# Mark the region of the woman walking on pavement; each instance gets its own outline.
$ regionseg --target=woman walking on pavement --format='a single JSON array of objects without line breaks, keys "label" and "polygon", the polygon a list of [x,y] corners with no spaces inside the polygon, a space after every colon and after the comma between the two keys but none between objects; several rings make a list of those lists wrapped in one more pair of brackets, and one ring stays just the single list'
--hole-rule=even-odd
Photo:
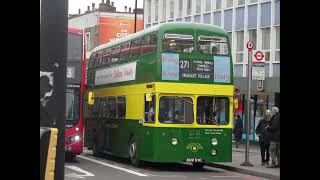
[{"label": "woman walking on pavement", "polygon": [[261,153],[261,160],[262,158],[261,166],[268,165],[269,163],[269,153],[270,141],[270,137],[267,135],[266,128],[270,123],[270,120],[272,115],[270,110],[266,110],[265,115],[265,117],[260,121],[259,122],[256,129],[256,134],[257,134],[259,138],[259,142]]},{"label": "woman walking on pavement", "polygon": [[240,147],[239,146],[240,141],[242,137],[242,133],[243,129],[242,121],[239,114],[236,115],[234,130],[233,128],[233,132],[236,143],[236,148]]}]

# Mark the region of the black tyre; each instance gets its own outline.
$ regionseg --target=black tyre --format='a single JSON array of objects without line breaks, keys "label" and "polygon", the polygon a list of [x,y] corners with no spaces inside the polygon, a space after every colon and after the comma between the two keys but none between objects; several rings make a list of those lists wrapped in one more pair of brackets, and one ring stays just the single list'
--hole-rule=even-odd
[{"label": "black tyre", "polygon": [[202,169],[205,165],[205,163],[193,163],[193,167],[197,169]]},{"label": "black tyre", "polygon": [[131,162],[134,166],[139,167],[140,165],[140,161],[138,157],[137,148],[138,150],[137,144],[134,138],[131,138],[129,142],[128,149],[129,159],[130,157]]}]

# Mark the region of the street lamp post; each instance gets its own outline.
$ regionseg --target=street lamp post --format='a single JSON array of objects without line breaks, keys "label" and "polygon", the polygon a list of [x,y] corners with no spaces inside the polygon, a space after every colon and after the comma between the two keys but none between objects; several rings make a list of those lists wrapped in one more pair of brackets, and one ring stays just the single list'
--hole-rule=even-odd
[{"label": "street lamp post", "polygon": [[241,166],[253,166],[249,161],[249,142],[250,124],[251,120],[250,116],[251,112],[250,110],[251,88],[251,72],[252,54],[252,50],[253,44],[251,48],[248,47],[248,44],[247,46],[249,50],[248,59],[248,91],[247,104],[247,108],[246,125],[246,149],[245,158],[245,162],[242,163]]}]

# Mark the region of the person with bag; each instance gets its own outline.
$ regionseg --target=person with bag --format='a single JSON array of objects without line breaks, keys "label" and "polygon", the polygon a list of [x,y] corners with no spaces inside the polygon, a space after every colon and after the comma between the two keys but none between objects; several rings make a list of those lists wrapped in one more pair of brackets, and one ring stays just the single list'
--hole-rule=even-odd
[{"label": "person with bag", "polygon": [[261,154],[261,166],[268,165],[269,163],[269,157],[270,137],[267,135],[266,128],[270,123],[271,116],[271,112],[270,110],[266,110],[265,115],[265,117],[261,120],[259,122],[256,129],[256,133],[259,138],[259,142]]},{"label": "person with bag", "polygon": [[266,127],[267,133],[270,137],[270,153],[272,161],[271,165],[267,166],[269,168],[273,168],[280,167],[280,115],[279,110],[277,107],[273,107],[272,109],[272,113],[273,115],[270,121],[270,125]]}]

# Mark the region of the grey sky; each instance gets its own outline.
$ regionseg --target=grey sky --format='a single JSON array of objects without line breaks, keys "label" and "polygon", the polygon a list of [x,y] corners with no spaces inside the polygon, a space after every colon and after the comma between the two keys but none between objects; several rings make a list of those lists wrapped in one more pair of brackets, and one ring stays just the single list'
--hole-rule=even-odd
[{"label": "grey sky", "polygon": [[[91,9],[92,3],[96,3],[95,4],[96,9],[102,1],[103,0],[69,0],[69,14],[77,14],[79,8],[81,9],[81,13],[83,13],[87,10],[87,6],[90,6],[90,11]],[[135,0],[110,0],[110,4],[112,2],[114,2],[114,6],[116,7],[117,11],[124,11],[124,6],[128,6],[128,9],[130,6],[132,10],[133,9],[135,8]],[[143,0],[137,0],[137,7],[139,8],[143,8]],[[105,3],[108,0],[104,0]]]}]

